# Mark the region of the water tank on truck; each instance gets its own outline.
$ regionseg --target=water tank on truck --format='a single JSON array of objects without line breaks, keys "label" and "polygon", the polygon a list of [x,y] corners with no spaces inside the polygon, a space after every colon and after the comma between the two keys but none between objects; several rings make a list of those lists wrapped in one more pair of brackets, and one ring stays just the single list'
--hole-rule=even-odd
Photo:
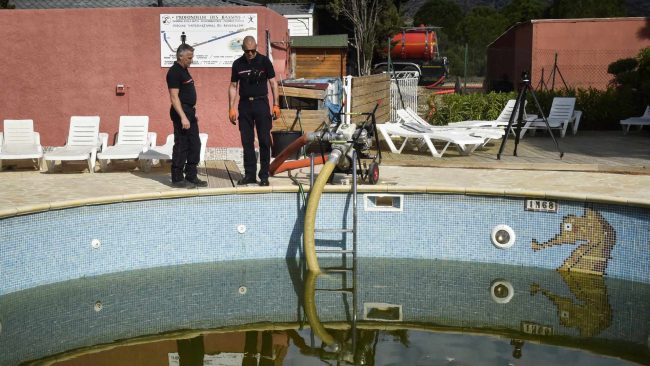
[{"label": "water tank on truck", "polygon": [[386,48],[383,51],[383,56],[374,64],[373,70],[376,74],[388,70],[388,53],[395,71],[418,71],[420,78],[419,85],[429,85],[443,80],[447,75],[447,62],[446,58],[440,56],[436,30],[440,27],[426,27],[422,26],[413,28],[403,28],[401,32],[396,34],[391,38],[390,43],[391,47],[389,52]]}]

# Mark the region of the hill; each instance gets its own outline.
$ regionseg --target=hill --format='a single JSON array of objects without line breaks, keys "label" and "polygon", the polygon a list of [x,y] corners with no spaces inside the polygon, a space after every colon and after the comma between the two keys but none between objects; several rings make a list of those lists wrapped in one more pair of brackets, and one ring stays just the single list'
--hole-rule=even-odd
[{"label": "hill", "polygon": [[[644,0],[626,0],[626,5],[627,15],[631,17],[638,16],[650,16],[650,1]],[[511,1],[507,0],[455,0],[462,8],[467,9],[477,6],[490,6],[499,9],[506,5]],[[408,23],[412,22],[413,17],[419,9],[427,0],[409,0],[404,6],[405,11],[404,12]],[[550,3],[552,1],[546,0]]]}]

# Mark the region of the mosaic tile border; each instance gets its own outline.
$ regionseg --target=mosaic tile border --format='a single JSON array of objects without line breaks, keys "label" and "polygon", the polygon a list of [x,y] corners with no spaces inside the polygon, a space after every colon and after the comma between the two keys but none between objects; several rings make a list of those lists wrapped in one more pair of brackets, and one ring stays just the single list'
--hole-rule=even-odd
[{"label": "mosaic tile border", "polygon": [[[134,201],[141,201],[161,199],[232,194],[294,193],[300,191],[298,186],[271,186],[269,187],[250,187],[214,188],[187,190],[168,190],[157,192],[142,193],[81,199],[75,200],[46,202],[35,205],[12,207],[0,209],[0,219],[52,210],[94,205],[98,205]],[[372,186],[362,186],[358,188],[359,193],[381,192],[394,193],[462,194],[469,195],[511,197],[521,197],[545,199],[566,200],[589,203],[598,203],[640,207],[650,207],[650,199],[626,199],[605,195],[535,191],[529,191],[518,189],[509,190],[472,187],[433,186],[411,186],[376,185]],[[349,186],[339,185],[341,186],[325,186],[324,193],[346,193],[350,191]],[[304,187],[305,192],[309,192],[310,188]]]}]

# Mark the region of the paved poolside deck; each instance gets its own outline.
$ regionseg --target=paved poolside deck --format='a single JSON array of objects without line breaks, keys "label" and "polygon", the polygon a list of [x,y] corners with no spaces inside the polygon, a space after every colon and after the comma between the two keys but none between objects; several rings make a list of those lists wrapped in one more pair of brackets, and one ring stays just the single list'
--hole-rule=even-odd
[{"label": "paved poolside deck", "polygon": [[[368,187],[375,190],[389,189],[416,190],[443,190],[479,193],[499,192],[514,193],[537,192],[541,197],[545,194],[576,199],[613,200],[623,202],[638,202],[650,206],[650,133],[646,132],[624,135],[617,131],[600,132],[582,131],[577,135],[558,140],[566,155],[561,160],[549,136],[526,137],[519,145],[519,157],[512,157],[513,140],[509,140],[501,160],[495,158],[501,141],[469,156],[462,156],[452,150],[443,159],[434,159],[427,152],[407,151],[399,155],[383,150],[383,161],[380,171],[380,186]],[[38,210],[70,206],[73,201],[97,203],[102,200],[111,201],[118,199],[132,200],[154,196],[169,197],[184,195],[183,191],[170,186],[169,175],[167,168],[158,168],[146,174],[135,169],[135,165],[123,164],[106,173],[90,174],[82,171],[83,167],[67,167],[61,172],[50,173],[25,169],[7,170],[0,172],[0,217]],[[235,188],[233,184],[241,175],[235,163],[230,161],[210,161],[201,171],[209,183],[209,188],[227,188],[234,193],[256,191],[265,192],[295,188],[295,183],[284,172],[270,179],[271,187]],[[308,184],[308,169],[293,171],[293,177],[304,184]]]}]

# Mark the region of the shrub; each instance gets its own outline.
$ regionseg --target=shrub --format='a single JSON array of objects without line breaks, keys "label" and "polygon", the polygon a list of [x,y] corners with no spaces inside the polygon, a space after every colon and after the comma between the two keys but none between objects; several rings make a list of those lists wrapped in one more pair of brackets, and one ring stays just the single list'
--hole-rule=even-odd
[{"label": "shrub", "polygon": [[[534,92],[544,114],[548,114],[554,97],[572,96],[576,98],[576,109],[583,112],[579,128],[587,130],[611,130],[620,128],[619,121],[630,116],[640,115],[645,107],[641,94],[629,88],[610,88],[605,90],[590,89],[576,89],[549,91],[540,91]],[[469,94],[465,95],[455,94],[436,96],[430,100],[429,105],[433,106],[433,110],[429,115],[429,121],[435,125],[445,125],[450,122],[469,120],[492,120],[496,119],[508,100],[517,98],[517,93],[489,93],[485,94]],[[530,92],[528,93],[526,111],[531,114],[540,114]]]},{"label": "shrub", "polygon": [[633,71],[638,65],[638,61],[633,58],[623,58],[625,59],[620,59],[609,64],[607,71],[610,74],[616,75],[621,73]]},{"label": "shrub", "polygon": [[432,113],[429,113],[429,121],[435,125],[445,125],[451,122],[469,120],[491,120],[496,119],[508,100],[516,97],[516,93],[496,93],[478,94],[450,94],[439,96],[434,96],[429,100],[429,104],[432,108]]}]

